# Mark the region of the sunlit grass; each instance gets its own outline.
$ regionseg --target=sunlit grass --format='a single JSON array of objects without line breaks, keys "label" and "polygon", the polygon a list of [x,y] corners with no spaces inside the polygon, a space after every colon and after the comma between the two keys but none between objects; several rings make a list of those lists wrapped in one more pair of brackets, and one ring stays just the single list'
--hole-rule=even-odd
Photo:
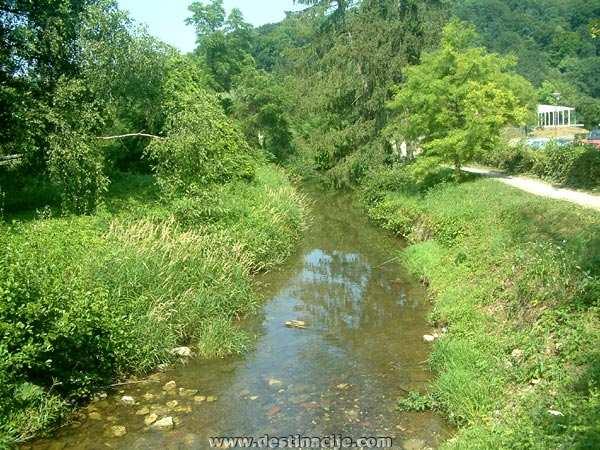
[{"label": "sunlit grass", "polygon": [[435,344],[429,361],[436,375],[427,399],[411,398],[401,403],[403,407],[429,405],[440,409],[461,428],[444,447],[461,449],[548,448],[600,448],[600,362],[598,350],[600,343],[600,214],[565,203],[542,199],[489,180],[432,186],[420,193],[406,189],[393,182],[377,191],[373,186],[385,186],[385,179],[379,178],[364,194],[370,215],[384,226],[403,236],[412,244],[402,253],[406,264],[417,276],[427,281],[434,303],[431,319],[436,326],[449,329]]},{"label": "sunlit grass", "polygon": [[[172,361],[171,349],[179,345],[191,345],[200,356],[210,358],[243,352],[248,346],[248,337],[234,324],[237,319],[253,311],[259,301],[254,291],[252,274],[280,263],[292,250],[302,230],[305,217],[304,200],[290,184],[283,172],[273,166],[258,168],[256,179],[251,182],[234,182],[227,186],[215,186],[196,196],[166,200],[161,197],[151,176],[123,175],[116,179],[105,203],[94,216],[53,217],[51,212],[0,225],[0,358],[0,433],[5,440],[20,439],[44,430],[64,417],[66,401],[78,401],[89,396],[98,388],[130,374],[143,375],[162,363]],[[24,390],[37,394],[24,397],[15,394]]]}]

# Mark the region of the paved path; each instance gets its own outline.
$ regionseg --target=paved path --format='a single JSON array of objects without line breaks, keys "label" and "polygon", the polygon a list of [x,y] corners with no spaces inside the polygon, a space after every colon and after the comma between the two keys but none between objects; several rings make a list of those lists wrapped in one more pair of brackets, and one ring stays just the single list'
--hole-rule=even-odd
[{"label": "paved path", "polygon": [[577,204],[581,206],[600,210],[600,195],[596,195],[564,188],[557,188],[545,182],[530,178],[518,176],[510,176],[498,171],[490,169],[471,167],[463,167],[463,170],[470,173],[475,173],[494,178],[503,183],[535,195],[554,199],[567,201]]}]

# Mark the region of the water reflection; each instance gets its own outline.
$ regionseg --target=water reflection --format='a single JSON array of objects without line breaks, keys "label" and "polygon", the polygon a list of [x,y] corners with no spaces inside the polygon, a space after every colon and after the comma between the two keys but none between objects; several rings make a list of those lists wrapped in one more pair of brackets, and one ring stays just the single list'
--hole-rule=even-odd
[{"label": "water reflection", "polygon": [[[126,391],[112,393],[104,402],[91,406],[102,419],[86,420],[79,427],[62,429],[55,439],[36,443],[35,448],[196,448],[207,449],[209,436],[315,435],[344,434],[352,436],[394,436],[397,449],[409,438],[413,444],[434,447],[448,434],[444,423],[432,414],[408,414],[395,411],[396,400],[405,389],[421,389],[430,376],[423,363],[427,356],[427,348],[420,337],[429,331],[424,318],[427,311],[422,289],[395,263],[387,263],[400,243],[366,223],[356,210],[349,208],[346,196],[321,196],[315,205],[314,226],[307,232],[300,251],[283,269],[261,277],[261,288],[267,300],[260,315],[242,325],[256,335],[255,349],[242,357],[207,362],[198,360],[156,376],[156,383],[129,386]],[[173,432],[152,432],[144,423],[146,410],[175,417],[179,422]],[[193,397],[164,391],[161,386],[173,379],[180,388],[198,390],[198,395],[217,397],[215,402],[196,402]],[[118,400],[124,394],[133,396],[138,404],[134,407],[123,406]],[[289,320],[305,321],[307,329],[287,328],[284,323]],[[127,434],[117,438],[110,433],[114,425],[126,426]]]}]

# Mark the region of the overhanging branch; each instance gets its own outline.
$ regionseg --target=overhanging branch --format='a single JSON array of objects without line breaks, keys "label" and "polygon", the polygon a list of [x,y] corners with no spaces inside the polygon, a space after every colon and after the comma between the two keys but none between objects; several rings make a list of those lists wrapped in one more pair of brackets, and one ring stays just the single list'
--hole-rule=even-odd
[{"label": "overhanging branch", "polygon": [[160,140],[164,140],[165,138],[160,136],[144,133],[139,132],[141,133],[132,133],[120,135],[108,136],[100,136],[95,138],[103,140],[119,139],[131,137],[145,137]]}]

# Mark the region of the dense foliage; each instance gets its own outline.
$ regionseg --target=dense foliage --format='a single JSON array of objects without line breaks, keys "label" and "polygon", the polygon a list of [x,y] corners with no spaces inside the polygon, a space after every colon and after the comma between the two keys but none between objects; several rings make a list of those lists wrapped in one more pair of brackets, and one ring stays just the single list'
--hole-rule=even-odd
[{"label": "dense foliage", "polygon": [[600,189],[600,153],[597,148],[591,145],[574,144],[566,147],[551,142],[543,148],[534,150],[524,145],[510,146],[500,146],[496,151],[485,156],[480,162],[499,168],[510,174],[531,174],[556,184],[583,189]]},{"label": "dense foliage", "polygon": [[[400,151],[401,135],[402,124],[397,115],[398,102],[391,102],[391,110],[386,107],[398,91],[414,103],[421,99],[422,113],[418,118],[435,128],[429,132],[445,136],[432,144],[442,154],[461,145],[454,153],[467,156],[496,148],[498,129],[507,123],[535,125],[535,102],[552,103],[559,101],[577,109],[579,121],[590,127],[600,123],[599,95],[596,85],[600,43],[594,32],[599,7],[596,3],[577,0],[557,1],[468,0],[411,2],[393,0],[333,1],[308,0],[297,2],[311,6],[300,13],[292,13],[281,23],[257,29],[252,54],[260,67],[273,73],[291,91],[290,124],[297,153],[290,164],[304,174],[311,169],[325,175],[329,182],[338,186],[357,184],[370,168],[392,164],[406,154]],[[454,42],[454,60],[448,59],[449,46],[440,39],[443,25],[456,18],[463,20],[457,32],[464,35]],[[462,100],[458,99],[461,83],[459,75],[452,78],[452,70],[467,70],[468,63],[483,70],[467,74],[482,90],[464,83]],[[416,118],[404,124],[404,134],[420,135],[426,125]],[[457,89],[437,92],[438,83],[450,87],[453,80]],[[408,156],[420,149],[408,142]],[[533,84],[534,91],[517,73]],[[435,110],[434,97],[441,101]],[[472,25],[477,33],[470,33]]]},{"label": "dense foliage", "polygon": [[172,360],[170,349],[182,344],[194,344],[204,357],[222,356],[243,350],[248,339],[231,324],[231,319],[251,311],[256,303],[250,277],[251,272],[266,269],[283,260],[292,249],[303,224],[303,201],[289,185],[285,176],[274,167],[260,167],[253,183],[241,181],[203,191],[203,198],[181,197],[164,204],[151,176],[123,175],[115,181],[107,199],[107,211],[93,216],[56,218],[46,217],[0,226],[0,350],[3,356],[0,368],[0,443],[44,431],[67,412],[65,406],[80,401],[121,376],[146,373],[160,363]]},{"label": "dense foliage", "polygon": [[466,23],[455,21],[445,27],[440,50],[423,55],[421,64],[406,69],[406,81],[389,105],[397,114],[388,127],[388,133],[398,141],[405,140],[410,147],[421,147],[425,155],[454,165],[460,177],[462,164],[478,155],[491,153],[498,147],[501,130],[509,124],[525,125],[529,114],[525,103],[533,96],[526,80],[509,72],[512,61],[471,46],[475,35]]}]

